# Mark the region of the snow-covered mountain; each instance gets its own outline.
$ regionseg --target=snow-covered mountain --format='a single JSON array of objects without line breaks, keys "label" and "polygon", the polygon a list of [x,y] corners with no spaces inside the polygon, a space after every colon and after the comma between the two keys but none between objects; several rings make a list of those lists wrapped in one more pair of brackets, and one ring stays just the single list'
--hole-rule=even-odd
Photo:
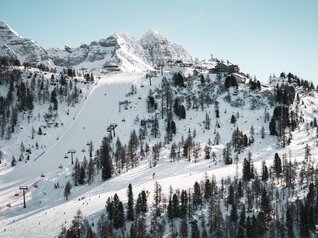
[{"label": "snow-covered mountain", "polygon": [[145,71],[151,69],[159,64],[160,60],[166,61],[171,60],[179,60],[188,61],[192,59],[183,47],[170,42],[164,37],[157,32],[151,30],[144,34],[140,40],[134,38],[123,33],[116,33],[106,38],[91,42],[90,44],[83,44],[78,47],[74,48],[66,46],[62,49],[56,48],[45,49],[33,41],[22,37],[8,26],[5,22],[0,22],[0,57],[2,56],[19,59],[22,62],[26,61],[35,64],[41,61],[46,61],[50,58],[58,66],[72,67],[76,69],[85,68],[89,71],[99,71],[111,68],[127,72],[138,71],[136,72]]},{"label": "snow-covered mountain", "polygon": [[146,59],[149,64],[154,65],[159,64],[162,59],[165,63],[169,60],[176,60],[191,61],[192,58],[186,51],[183,47],[170,42],[166,38],[156,31],[150,30],[145,33],[139,41],[144,51]]},{"label": "snow-covered mountain", "polygon": [[[237,200],[239,211],[248,206],[248,189],[258,186],[259,191],[277,191],[286,185],[285,174],[277,179],[272,165],[276,154],[282,156],[285,167],[288,160],[298,167],[292,172],[303,176],[299,167],[308,161],[314,164],[314,156],[318,154],[316,116],[318,101],[318,94],[314,86],[292,75],[270,78],[269,83],[260,83],[237,74],[227,77],[206,71],[201,74],[190,68],[166,68],[163,75],[154,76],[151,80],[144,73],[123,73],[102,75],[93,83],[86,82],[83,77],[77,76],[75,80],[57,73],[42,72],[35,68],[9,67],[2,77],[4,82],[0,87],[0,91],[10,99],[7,80],[16,76],[16,70],[21,72],[21,81],[14,82],[13,89],[26,85],[27,89],[34,87],[34,108],[19,103],[5,106],[10,109],[28,107],[28,111],[21,111],[17,117],[18,125],[10,124],[1,119],[8,114],[10,123],[15,123],[14,113],[0,112],[0,144],[2,153],[2,162],[0,166],[0,228],[0,237],[25,237],[26,230],[30,237],[58,237],[62,226],[70,227],[75,213],[79,208],[90,224],[98,224],[101,214],[105,214],[105,204],[108,198],[117,194],[126,206],[128,185],[132,183],[136,205],[137,194],[147,190],[149,211],[145,215],[145,233],[151,234],[151,218],[155,203],[154,187],[159,183],[163,194],[167,198],[172,189],[194,191],[193,184],[207,178],[218,184],[217,194],[222,194],[220,213],[226,223],[231,208],[226,207],[229,195],[228,183],[233,177],[233,182],[242,176],[248,157],[252,162],[252,168],[258,178],[243,182],[244,196]],[[110,145],[112,149],[112,176],[104,181],[98,164],[101,158],[96,151],[102,149],[101,143],[114,122],[116,126],[116,133]],[[75,165],[72,165],[70,151],[83,167],[87,158],[96,160],[95,178],[91,183],[76,185],[74,177]],[[299,187],[295,181],[295,192],[282,199],[273,199],[271,205],[285,211],[286,204],[306,195],[309,182],[314,180],[309,176]],[[205,198],[202,208],[194,211],[189,222],[202,220],[202,214],[207,218],[209,209]],[[139,146],[132,154],[126,145],[132,144],[133,131],[138,133]],[[126,220],[126,228],[115,229],[116,237],[127,236],[131,222]],[[18,186],[28,186],[26,197],[27,208],[22,208],[23,196]],[[67,201],[64,197],[65,186],[69,180],[74,185]],[[58,87],[58,107],[52,111],[51,101]],[[268,181],[261,179],[265,162],[270,170]],[[123,157],[117,161],[118,144],[117,139],[121,140]],[[172,237],[167,223],[163,237]],[[169,206],[168,199],[161,200],[161,208]],[[168,220],[167,213],[162,211],[160,221]],[[257,203],[253,207],[256,215],[262,208]],[[171,117],[172,122],[168,123],[169,107],[173,109]],[[22,97],[17,92],[13,91],[10,98]],[[263,199],[260,194],[254,195],[256,201]],[[290,118],[286,124],[282,124],[283,118]],[[311,155],[304,158],[305,151],[310,151]],[[285,113],[281,120],[276,116]],[[251,209],[246,216],[254,215]],[[280,131],[284,131],[283,136],[279,136]],[[154,151],[159,148],[158,156]],[[94,225],[95,232],[99,229]],[[271,235],[263,237],[276,237]]]},{"label": "snow-covered mountain", "polygon": [[142,56],[142,49],[135,39],[123,33],[117,33],[107,38],[96,41],[92,41],[89,45],[83,44],[80,47],[72,48],[65,46],[64,51],[56,48],[48,50],[50,56],[56,65],[79,68],[85,67],[89,70],[102,69],[112,66],[116,66],[124,71],[144,71],[152,68],[151,67]]},{"label": "snow-covered mountain", "polygon": [[101,39],[98,41],[92,41],[89,45],[83,44],[79,47],[75,48],[66,47],[62,50],[56,48],[48,50],[49,55],[53,60],[56,65],[79,68],[84,67],[88,68],[90,70],[106,68],[110,66],[118,66],[123,71],[144,71],[158,65],[162,59],[165,63],[169,60],[177,60],[190,61],[192,58],[183,47],[170,42],[164,37],[157,32],[151,30],[144,34],[140,40],[136,40],[135,38],[123,33],[117,33],[105,39]]},{"label": "snow-covered mountain", "polygon": [[12,58],[16,58],[23,62],[27,61],[31,63],[36,63],[42,60],[48,60],[48,55],[45,49],[33,41],[22,37],[8,26],[6,23],[0,21],[0,56],[4,56]]}]

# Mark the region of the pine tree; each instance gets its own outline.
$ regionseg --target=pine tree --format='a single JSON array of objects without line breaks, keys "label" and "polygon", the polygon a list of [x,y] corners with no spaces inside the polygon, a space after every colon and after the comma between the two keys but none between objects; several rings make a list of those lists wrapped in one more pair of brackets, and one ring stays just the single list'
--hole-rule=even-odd
[{"label": "pine tree", "polygon": [[13,167],[16,166],[17,162],[14,156],[12,156],[11,166]]},{"label": "pine tree", "polygon": [[275,153],[274,160],[274,169],[276,173],[277,176],[279,177],[282,171],[282,163],[280,158],[278,154],[279,153]]},{"label": "pine tree", "polygon": [[144,214],[146,213],[148,209],[147,204],[147,196],[145,191],[143,189],[138,195],[138,196],[135,207],[136,215],[137,218],[140,214]]},{"label": "pine tree", "polygon": [[181,198],[180,213],[180,217],[184,218],[185,217],[187,216],[188,210],[188,195],[186,190],[182,190],[181,193]]},{"label": "pine tree", "polygon": [[110,150],[109,140],[105,137],[104,136],[102,143],[102,145],[100,149],[100,161],[102,169],[102,177],[103,181],[104,181],[111,178],[112,176],[113,169],[111,155],[110,157],[111,148]]},{"label": "pine tree", "polygon": [[235,204],[234,203],[234,190],[232,185],[230,185],[229,188],[229,194],[227,199],[227,203],[231,205]]},{"label": "pine tree", "polygon": [[270,135],[277,135],[276,126],[276,121],[274,117],[272,117],[271,122],[270,120],[269,127]]},{"label": "pine tree", "polygon": [[71,190],[72,186],[70,182],[68,181],[65,186],[64,189],[64,196],[67,201],[70,194],[71,194]]},{"label": "pine tree", "polygon": [[195,207],[196,210],[199,204],[202,208],[202,196],[200,186],[198,182],[195,182],[194,187],[194,191],[192,197],[193,204]]},{"label": "pine tree", "polygon": [[204,197],[205,199],[209,199],[212,195],[213,189],[212,184],[208,178],[205,180],[205,188]]},{"label": "pine tree", "polygon": [[233,204],[232,207],[230,215],[230,221],[236,225],[238,219],[237,208],[235,204]]},{"label": "pine tree", "polygon": [[269,220],[270,220],[271,213],[272,211],[271,203],[268,196],[266,191],[264,187],[264,189],[262,193],[261,202],[261,209],[264,213],[268,221]]},{"label": "pine tree", "polygon": [[108,217],[108,220],[111,220],[109,221],[113,220],[114,214],[114,203],[113,199],[112,199],[108,197],[107,201],[106,202],[106,209]]},{"label": "pine tree", "polygon": [[231,123],[234,124],[236,123],[236,118],[233,114],[231,117]]},{"label": "pine tree", "polygon": [[308,218],[308,211],[306,207],[301,202],[300,205],[300,225],[299,223],[300,231],[300,237],[309,237],[309,233]]},{"label": "pine tree", "polygon": [[136,227],[135,223],[132,223],[131,225],[129,235],[130,233],[129,238],[138,238],[137,234]]},{"label": "pine tree", "polygon": [[170,153],[170,157],[172,161],[174,161],[177,155],[177,145],[173,142],[171,146]]},{"label": "pine tree", "polygon": [[134,206],[133,195],[132,186],[130,183],[128,186],[127,197],[128,195],[127,210],[127,220],[132,221],[134,221]]},{"label": "pine tree", "polygon": [[264,137],[265,139],[265,130],[263,126],[262,127],[260,132],[262,140]]},{"label": "pine tree", "polygon": [[172,211],[173,217],[180,217],[180,209],[179,202],[179,198],[177,194],[174,194],[172,198]]},{"label": "pine tree", "polygon": [[243,180],[246,181],[250,181],[251,177],[250,164],[249,160],[248,160],[245,158],[243,162],[243,170],[242,172],[243,176]]},{"label": "pine tree", "polygon": [[171,197],[170,197],[167,208],[167,216],[170,221],[174,218],[172,201]]},{"label": "pine tree", "polygon": [[268,171],[268,167],[267,169],[266,163],[264,160],[262,163],[262,181],[267,181],[269,176]]},{"label": "pine tree", "polygon": [[200,231],[198,227],[197,222],[195,219],[192,223],[191,221],[191,238],[200,238]]},{"label": "pine tree", "polygon": [[67,237],[83,237],[84,235],[84,231],[83,227],[84,221],[82,213],[80,210],[78,210],[72,221],[72,224],[67,233],[68,233]]},{"label": "pine tree", "polygon": [[179,230],[180,236],[183,238],[188,238],[188,226],[186,218],[182,219],[182,220]]},{"label": "pine tree", "polygon": [[211,157],[211,147],[207,145],[206,145],[204,150],[205,152],[205,159],[210,159]]},{"label": "pine tree", "polygon": [[80,180],[81,172],[81,167],[79,162],[77,158],[76,159],[73,167],[73,171],[72,175],[74,186],[78,186]]},{"label": "pine tree", "polygon": [[87,168],[86,175],[87,173],[86,179],[87,177],[87,182],[88,184],[92,184],[94,182],[95,174],[95,170],[94,163],[92,158],[90,158],[88,163]]},{"label": "pine tree", "polygon": [[80,166],[80,172],[78,182],[80,185],[84,185],[86,180],[86,172],[84,167],[83,164]]},{"label": "pine tree", "polygon": [[117,203],[115,200],[115,196],[114,198],[114,204],[115,202],[114,213],[113,224],[115,229],[118,229],[124,226],[125,222],[125,218],[124,209],[122,202],[119,200]]}]

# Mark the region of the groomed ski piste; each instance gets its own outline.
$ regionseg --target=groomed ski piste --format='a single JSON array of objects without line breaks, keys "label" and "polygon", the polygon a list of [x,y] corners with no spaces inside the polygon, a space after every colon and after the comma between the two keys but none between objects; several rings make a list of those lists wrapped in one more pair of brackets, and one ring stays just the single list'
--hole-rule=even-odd
[{"label": "groomed ski piste", "polygon": [[[185,159],[172,163],[169,158],[170,144],[163,148],[157,166],[150,168],[147,160],[141,161],[137,167],[114,176],[103,183],[99,176],[92,185],[73,187],[68,202],[63,195],[63,187],[67,181],[72,181],[72,167],[69,155],[66,160],[65,155],[70,149],[76,151],[73,157],[82,160],[87,153],[87,142],[92,140],[95,151],[100,145],[103,137],[108,134],[106,130],[110,123],[117,123],[116,136],[126,143],[132,130],[138,128],[136,118],[149,118],[146,107],[146,100],[150,87],[153,91],[161,82],[162,76],[154,78],[151,87],[144,73],[119,73],[103,76],[88,88],[84,99],[72,110],[67,118],[61,118],[65,123],[52,135],[45,138],[47,146],[41,150],[34,152],[30,162],[12,168],[9,166],[0,168],[0,237],[56,237],[60,233],[62,225],[68,227],[77,210],[80,209],[89,222],[96,222],[105,208],[105,203],[107,198],[117,193],[123,202],[127,202],[127,190],[128,184],[132,184],[135,197],[142,190],[149,191],[148,204],[152,202],[155,181],[159,183],[162,187],[164,194],[168,194],[170,186],[175,189],[179,188],[188,189],[192,187],[195,181],[200,181],[206,176],[216,176],[217,180],[241,173],[242,158],[238,165],[225,165],[221,160],[222,150],[226,141],[230,140],[234,127],[229,124],[231,114],[240,111],[239,128],[247,134],[253,124],[256,132],[264,125],[267,136],[261,140],[259,134],[255,135],[255,142],[250,149],[252,153],[255,167],[260,171],[261,161],[266,160],[269,166],[276,152],[281,154],[290,152],[293,160],[302,160],[306,143],[310,145],[313,159],[317,153],[316,140],[313,133],[309,137],[304,125],[297,129],[297,137],[293,138],[292,143],[284,149],[276,146],[276,137],[268,135],[268,123],[264,123],[263,109],[252,111],[247,107],[235,109],[220,99],[221,118],[228,118],[220,121],[222,132],[222,143],[218,146],[213,146],[214,151],[221,162],[215,163],[210,160],[204,160],[202,155],[197,163],[189,162]],[[205,112],[190,110],[187,115],[187,120],[178,121],[178,132],[175,140],[187,135],[188,127],[196,128],[198,140],[204,145],[209,138],[214,139],[213,130],[205,131],[198,125],[204,118]],[[304,110],[304,118],[308,121],[312,120],[318,104],[317,94],[309,98],[304,96],[304,100],[307,106]],[[26,208],[23,208],[23,200],[22,193],[18,187],[23,185],[29,188],[26,194]],[[128,110],[119,109],[119,102],[127,99],[130,101]],[[137,89],[136,95],[127,98],[133,84]],[[54,190],[54,184],[58,181],[62,187]],[[162,123],[160,129],[163,136],[165,128]],[[215,124],[215,119],[212,118],[211,126]],[[20,196],[14,196],[17,191]],[[46,177],[41,177],[42,172]],[[64,168],[58,168],[62,164]]]}]

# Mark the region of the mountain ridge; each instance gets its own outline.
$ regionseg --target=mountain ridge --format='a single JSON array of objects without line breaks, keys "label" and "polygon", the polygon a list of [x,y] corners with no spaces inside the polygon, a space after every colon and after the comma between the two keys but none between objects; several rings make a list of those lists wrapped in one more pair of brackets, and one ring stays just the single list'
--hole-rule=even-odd
[{"label": "mountain ridge", "polygon": [[45,49],[32,40],[22,37],[7,24],[0,20],[0,57],[16,58],[23,62],[35,63],[34,64],[45,61],[52,60],[56,66],[70,67],[76,69],[85,68],[89,71],[97,71],[106,70],[110,67],[116,67],[116,70],[120,70],[125,72],[134,71],[144,71],[152,69],[162,61],[166,62],[169,60],[181,60],[188,61],[193,59],[182,46],[172,43],[166,38],[158,32],[153,30],[148,30],[139,40],[122,32],[117,32],[108,37],[93,41],[88,44],[82,44],[78,47],[71,47],[65,46],[64,49],[56,48],[51,48]]}]

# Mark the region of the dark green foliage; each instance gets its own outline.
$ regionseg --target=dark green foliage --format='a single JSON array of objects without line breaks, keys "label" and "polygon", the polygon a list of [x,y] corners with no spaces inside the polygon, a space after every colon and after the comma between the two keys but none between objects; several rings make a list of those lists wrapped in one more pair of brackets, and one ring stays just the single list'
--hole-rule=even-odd
[{"label": "dark green foliage", "polygon": [[51,103],[53,103],[53,110],[57,110],[58,108],[58,103],[57,99],[56,88],[52,90],[51,95],[51,101],[50,99]]},{"label": "dark green foliage", "polygon": [[187,221],[186,219],[182,219],[182,220],[179,231],[181,237],[184,238],[188,238],[188,226]]},{"label": "dark green foliage", "polygon": [[200,235],[200,231],[198,227],[197,222],[196,220],[195,220],[191,222],[191,238],[198,238],[202,237]]},{"label": "dark green foliage", "polygon": [[267,220],[270,220],[271,218],[272,208],[271,203],[268,196],[267,192],[264,187],[262,194],[261,201],[261,209],[264,213]]},{"label": "dark green foliage", "polygon": [[300,206],[300,225],[299,223],[300,229],[300,237],[305,237],[303,238],[309,237],[309,233],[308,216],[308,208],[301,203]]},{"label": "dark green foliage", "polygon": [[106,202],[106,212],[107,210],[108,218],[109,220],[113,220],[114,214],[114,204],[113,199],[109,198],[108,198]]},{"label": "dark green foliage", "polygon": [[196,210],[198,206],[198,205],[202,206],[202,196],[200,186],[198,182],[197,181],[194,185],[194,191],[192,197],[193,204],[195,208]]},{"label": "dark green foliage", "polygon": [[179,217],[180,215],[180,213],[179,198],[177,194],[174,194],[172,198],[172,211],[173,217]]},{"label": "dark green foliage", "polygon": [[181,196],[180,201],[181,199],[180,210],[180,217],[184,218],[185,217],[187,216],[188,210],[188,195],[186,190],[182,190],[181,192]]},{"label": "dark green foliage", "polygon": [[207,199],[208,199],[212,196],[213,190],[212,184],[208,178],[205,180],[205,185],[204,198]]},{"label": "dark green foliage", "polygon": [[250,80],[249,83],[251,91],[252,90],[260,90],[261,88],[261,84],[259,80],[257,80],[253,79],[255,80]]},{"label": "dark green foliage", "polygon": [[233,204],[232,207],[230,215],[230,221],[234,223],[235,224],[236,224],[238,219],[237,208],[235,204]]},{"label": "dark green foliage", "polygon": [[74,186],[78,186],[79,184],[79,182],[81,174],[81,167],[79,162],[77,158],[76,159],[73,167],[73,171],[72,175]]},{"label": "dark green foliage", "polygon": [[67,238],[80,237],[84,237],[85,233],[84,224],[84,220],[82,214],[80,210],[78,210],[72,221],[71,226],[67,231],[65,237]]},{"label": "dark green foliage", "polygon": [[102,178],[104,181],[111,178],[112,176],[113,168],[112,161],[110,153],[111,152],[110,143],[108,138],[104,137],[102,143],[100,150],[100,161],[102,172]]},{"label": "dark green foliage", "polygon": [[114,213],[113,224],[115,229],[118,229],[124,226],[125,222],[125,218],[124,209],[122,202],[120,201],[118,201],[117,205],[115,202],[115,198],[114,196],[114,201],[115,205],[114,210],[115,211]]},{"label": "dark green foliage", "polygon": [[92,158],[90,158],[88,163],[87,168],[86,175],[87,173],[86,179],[87,177],[87,183],[90,184],[94,182],[95,174],[95,167],[94,162]]},{"label": "dark green foliage", "polygon": [[277,135],[276,126],[276,120],[273,118],[272,118],[269,124],[269,127],[270,135]]},{"label": "dark green foliage", "polygon": [[179,99],[178,96],[175,100],[174,105],[174,110],[175,114],[180,118],[178,119],[185,119],[186,117],[186,110],[184,106],[184,105],[181,104]]},{"label": "dark green foliage", "polygon": [[132,221],[134,221],[134,206],[133,195],[132,186],[130,183],[128,186],[127,197],[128,195],[127,210],[127,220]]},{"label": "dark green foliage", "polygon": [[233,114],[231,117],[231,123],[234,124],[236,123],[236,118]]},{"label": "dark green foliage", "polygon": [[184,76],[179,72],[180,73],[175,73],[172,78],[172,82],[173,81],[175,86],[184,87],[186,87],[184,83]]},{"label": "dark green foliage", "polygon": [[70,194],[71,194],[71,190],[72,186],[70,182],[68,181],[65,186],[64,189],[64,196],[67,201]]},{"label": "dark green foliage", "polygon": [[282,171],[282,163],[280,158],[278,154],[279,153],[275,153],[274,159],[274,163],[273,166],[277,176],[281,176],[280,175]]},{"label": "dark green foliage", "polygon": [[120,228],[124,226],[125,220],[124,208],[122,203],[119,198],[117,194],[115,193],[114,197],[111,200],[109,197],[106,203],[106,210],[108,214],[108,219],[111,220],[114,227],[116,229]]},{"label": "dark green foliage", "polygon": [[245,158],[243,162],[243,169],[242,173],[243,175],[243,180],[246,181],[250,181],[254,176],[252,168],[252,163],[251,165],[250,160],[248,160]]},{"label": "dark green foliage", "polygon": [[227,203],[231,205],[235,204],[234,203],[234,190],[232,185],[230,185],[229,190],[229,194],[227,199]]},{"label": "dark green foliage", "polygon": [[129,234],[130,234],[129,238],[138,238],[137,235],[136,226],[133,222],[133,224],[131,224],[130,230]]},{"label": "dark green foliage", "polygon": [[14,156],[12,158],[11,165],[12,167],[16,166],[17,162]]},{"label": "dark green foliage", "polygon": [[147,204],[147,198],[146,193],[144,190],[142,191],[138,194],[138,196],[135,207],[136,214],[137,218],[140,214],[142,214],[146,213],[148,209]]},{"label": "dark green foliage", "polygon": [[233,75],[229,75],[231,76],[227,76],[225,79],[225,80],[224,84],[225,88],[233,87],[237,87],[238,85],[236,79]]},{"label": "dark green foliage", "polygon": [[262,168],[262,181],[267,181],[269,176],[268,171],[268,169],[264,161]]}]

